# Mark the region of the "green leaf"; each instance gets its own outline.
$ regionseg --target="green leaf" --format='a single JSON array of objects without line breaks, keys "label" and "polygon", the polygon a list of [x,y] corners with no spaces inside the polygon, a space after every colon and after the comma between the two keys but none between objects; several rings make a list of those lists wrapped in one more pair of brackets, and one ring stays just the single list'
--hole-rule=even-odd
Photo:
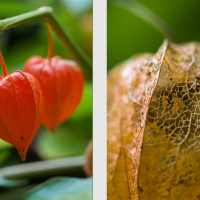
[{"label": "green leaf", "polygon": [[69,199],[78,200],[92,200],[92,178],[81,179],[75,178],[56,177],[48,180],[30,191],[23,197],[23,200],[56,200],[54,199],[61,200]]},{"label": "green leaf", "polygon": [[16,187],[24,185],[25,185],[29,182],[26,180],[10,180],[6,179],[2,176],[0,174],[0,187]]}]

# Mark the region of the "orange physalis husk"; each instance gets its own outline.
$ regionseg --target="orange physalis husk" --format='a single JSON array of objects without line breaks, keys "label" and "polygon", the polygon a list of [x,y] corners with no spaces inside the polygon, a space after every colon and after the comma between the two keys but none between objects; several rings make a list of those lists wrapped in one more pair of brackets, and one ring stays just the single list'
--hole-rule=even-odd
[{"label": "orange physalis husk", "polygon": [[0,138],[11,144],[15,146],[20,156],[23,161],[25,160],[27,151],[40,126],[42,118],[43,108],[43,99],[41,89],[38,81],[30,74],[19,71],[14,71],[12,74],[8,75],[4,61],[0,51],[0,60],[2,65],[3,73],[4,77],[0,77]]},{"label": "orange physalis husk", "polygon": [[74,112],[80,102],[82,96],[84,81],[81,69],[79,67],[74,61],[68,60],[64,60],[60,57],[57,56],[53,57],[53,44],[51,32],[49,25],[47,27],[49,38],[49,59],[44,59],[39,56],[34,56],[27,60],[24,67],[24,71],[29,73],[35,76],[39,81],[43,92],[45,104],[44,105],[44,115],[42,123],[54,133],[56,127],[70,117]]}]

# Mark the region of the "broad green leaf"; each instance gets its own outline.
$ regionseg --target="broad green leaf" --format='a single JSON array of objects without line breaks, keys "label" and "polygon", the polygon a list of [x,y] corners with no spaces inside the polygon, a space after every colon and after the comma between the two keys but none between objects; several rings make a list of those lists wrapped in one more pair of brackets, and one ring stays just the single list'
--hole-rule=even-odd
[{"label": "broad green leaf", "polygon": [[30,191],[23,197],[23,200],[67,200],[65,199],[74,200],[92,200],[92,178],[81,179],[75,178],[56,177],[48,180]]},{"label": "broad green leaf", "polygon": [[0,187],[17,187],[23,185],[25,185],[29,182],[26,180],[10,180],[9,178],[9,180],[0,175]]}]

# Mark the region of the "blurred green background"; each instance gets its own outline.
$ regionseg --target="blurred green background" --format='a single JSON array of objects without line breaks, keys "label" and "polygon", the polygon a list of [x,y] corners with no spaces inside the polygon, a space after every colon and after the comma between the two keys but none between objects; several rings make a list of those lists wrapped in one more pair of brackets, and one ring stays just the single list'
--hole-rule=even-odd
[{"label": "blurred green background", "polygon": [[[139,17],[115,5],[110,1],[108,0],[107,11],[107,67],[109,71],[113,67],[120,62],[125,60],[135,54],[147,52],[155,53],[164,41],[165,37],[150,24]],[[198,0],[138,0],[138,2],[145,6],[152,11],[159,17],[163,19],[171,28],[174,32],[180,43],[195,41],[200,41],[200,28],[199,24],[200,14],[199,10],[200,6],[200,1]],[[120,1],[123,3],[123,0]]]},{"label": "blurred green background", "polygon": [[[30,162],[76,156],[83,155],[88,143],[92,137],[92,70],[81,66],[85,77],[85,86],[82,100],[78,108],[71,118],[57,128],[55,134],[50,133],[46,128],[42,126],[28,150],[26,162]],[[92,0],[12,0],[7,0],[3,1],[0,1],[0,19],[4,19],[34,10],[42,6],[51,6],[57,19],[64,28],[76,42],[88,55],[92,60]],[[11,73],[15,70],[22,70],[24,64],[27,59],[34,55],[39,55],[43,57],[47,57],[48,47],[48,39],[45,24],[43,21],[34,21],[5,31],[0,37],[0,49],[3,55],[9,73]],[[0,139],[0,169],[3,167],[12,166],[23,163],[14,147]],[[35,185],[45,180],[41,180],[35,180],[28,185],[28,186],[10,190],[9,188],[0,188],[0,199],[18,199],[23,193],[31,188],[33,183]],[[56,34],[53,33],[54,41],[54,55],[59,55],[63,58],[76,60],[75,56],[71,54],[67,48],[59,39]],[[81,172],[77,174],[67,174],[70,176],[85,177],[85,173]],[[0,76],[2,73],[0,69]]]}]

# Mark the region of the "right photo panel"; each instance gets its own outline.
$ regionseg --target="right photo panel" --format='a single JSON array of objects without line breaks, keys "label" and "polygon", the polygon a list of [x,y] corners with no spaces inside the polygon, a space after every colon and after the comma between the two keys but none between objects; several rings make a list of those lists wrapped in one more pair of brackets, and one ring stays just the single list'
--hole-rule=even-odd
[{"label": "right photo panel", "polygon": [[200,28],[199,24],[200,14],[200,1],[178,0],[171,1],[147,0],[108,0],[107,5],[107,67],[108,71],[107,88],[107,200],[200,200],[200,195],[200,42]]}]

